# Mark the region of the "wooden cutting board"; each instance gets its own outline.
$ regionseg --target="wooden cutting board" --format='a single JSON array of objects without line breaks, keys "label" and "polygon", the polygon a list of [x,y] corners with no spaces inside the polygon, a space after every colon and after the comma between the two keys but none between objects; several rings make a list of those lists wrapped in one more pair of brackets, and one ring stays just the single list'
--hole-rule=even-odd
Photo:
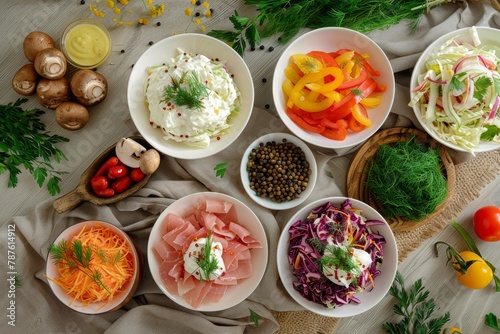
[{"label": "wooden cutting board", "polygon": [[448,182],[448,194],[444,201],[438,206],[434,212],[419,221],[412,221],[399,217],[392,219],[385,218],[394,232],[398,232],[411,230],[432,222],[432,218],[441,212],[448,204],[453,196],[455,185],[455,167],[451,158],[444,147],[426,133],[416,129],[410,128],[396,127],[383,130],[378,132],[364,143],[356,153],[350,164],[347,175],[347,196],[353,198],[363,201],[371,206],[383,215],[380,206],[373,197],[366,186],[366,170],[370,161],[376,154],[381,144],[390,144],[402,141],[407,141],[413,133],[417,143],[429,145],[431,148],[438,149],[444,168],[444,172]]}]

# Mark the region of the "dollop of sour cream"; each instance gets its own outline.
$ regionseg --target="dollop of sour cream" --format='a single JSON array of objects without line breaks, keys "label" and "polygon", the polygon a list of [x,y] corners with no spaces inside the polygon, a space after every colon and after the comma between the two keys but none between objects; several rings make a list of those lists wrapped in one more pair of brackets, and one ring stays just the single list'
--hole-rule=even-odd
[{"label": "dollop of sour cream", "polygon": [[223,245],[219,242],[212,241],[212,245],[210,252],[210,257],[217,259],[218,268],[210,273],[208,279],[205,273],[200,267],[198,263],[199,260],[202,255],[207,242],[207,238],[199,238],[199,239],[192,241],[190,245],[184,255],[184,267],[185,271],[186,271],[200,280],[214,280],[221,276],[226,270],[224,262],[222,258],[223,250]]},{"label": "dollop of sour cream", "polygon": [[[150,121],[153,126],[161,129],[165,140],[172,140],[193,146],[206,147],[210,145],[211,140],[215,140],[227,132],[230,127],[229,117],[238,112],[241,104],[239,91],[233,79],[231,74],[223,63],[200,54],[193,55],[178,49],[179,55],[168,63],[160,66],[153,66],[149,68],[144,91],[150,113]],[[166,99],[165,93],[167,88],[177,81],[184,90],[191,90],[187,78],[194,75],[198,78],[200,83],[206,87],[207,95],[202,97],[200,101],[202,108],[176,104],[173,100]]]},{"label": "dollop of sour cream", "polygon": [[[363,271],[368,269],[372,263],[372,259],[369,253],[361,249],[355,248],[350,249],[352,259],[356,266],[356,268],[348,272],[338,267],[327,266],[323,266],[323,272],[326,277],[335,284],[347,287],[351,284],[353,280],[360,276]],[[327,247],[324,252],[324,256],[334,256],[331,251],[330,252]],[[342,247],[345,251],[346,247],[341,245],[333,245],[333,247]]]}]

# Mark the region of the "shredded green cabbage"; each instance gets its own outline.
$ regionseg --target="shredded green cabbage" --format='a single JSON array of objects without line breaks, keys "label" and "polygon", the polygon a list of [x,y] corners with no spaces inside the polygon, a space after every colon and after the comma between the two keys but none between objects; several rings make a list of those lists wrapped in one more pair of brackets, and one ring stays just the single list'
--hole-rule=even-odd
[{"label": "shredded green cabbage", "polygon": [[[471,27],[465,34],[453,38],[444,43],[437,52],[430,54],[425,64],[426,72],[419,75],[417,79],[417,85],[412,92],[412,98],[408,106],[413,107],[417,105],[420,107],[421,117],[427,126],[438,138],[455,145],[466,151],[473,152],[478,148],[481,141],[489,140],[500,143],[500,116],[497,111],[500,101],[500,78],[499,67],[500,59],[497,55],[498,48],[492,45],[482,45],[475,27]],[[499,130],[491,136],[481,136],[487,131],[489,126]],[[470,42],[457,42],[457,37],[469,37]]]}]

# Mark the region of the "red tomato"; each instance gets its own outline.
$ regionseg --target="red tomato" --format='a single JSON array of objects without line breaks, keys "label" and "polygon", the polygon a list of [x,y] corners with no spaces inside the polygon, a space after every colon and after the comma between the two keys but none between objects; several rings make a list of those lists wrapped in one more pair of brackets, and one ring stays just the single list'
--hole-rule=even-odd
[{"label": "red tomato", "polygon": [[143,178],[144,180],[145,174],[139,169],[141,168],[135,168],[130,172],[130,176],[132,180],[132,181],[136,182],[140,182]]},{"label": "red tomato", "polygon": [[114,193],[120,193],[126,190],[131,186],[132,182],[132,181],[129,175],[125,175],[117,179],[112,183],[110,187],[116,192]]},{"label": "red tomato", "polygon": [[109,180],[113,180],[119,178],[128,174],[128,170],[126,166],[122,165],[119,165],[115,166],[111,166],[108,171],[107,176],[107,177]]},{"label": "red tomato", "polygon": [[96,192],[100,190],[106,189],[108,186],[108,181],[105,176],[100,175],[102,176],[96,176],[91,179],[91,185],[92,189]]},{"label": "red tomato", "polygon": [[100,197],[110,197],[114,196],[115,192],[114,190],[110,188],[106,188],[101,190],[95,191],[96,195]]},{"label": "red tomato", "polygon": [[500,207],[492,206],[484,206],[476,211],[473,217],[473,224],[475,232],[479,238],[485,241],[492,242],[496,241],[500,241]]}]

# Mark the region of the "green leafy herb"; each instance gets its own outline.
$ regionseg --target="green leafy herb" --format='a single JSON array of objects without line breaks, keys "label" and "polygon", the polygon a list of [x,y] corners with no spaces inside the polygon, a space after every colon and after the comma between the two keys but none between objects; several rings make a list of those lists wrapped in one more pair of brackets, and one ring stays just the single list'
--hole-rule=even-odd
[{"label": "green leafy herb", "polygon": [[494,77],[493,79],[493,83],[495,90],[495,92],[498,94],[496,95],[500,95],[500,78],[498,78]]},{"label": "green leafy herb", "polygon": [[186,77],[187,73],[186,71],[179,80],[177,80],[171,76],[171,85],[168,85],[165,90],[165,101],[172,101],[175,105],[182,106],[186,106],[191,109],[192,108],[202,109],[204,107],[201,101],[203,98],[207,97],[209,93],[209,89],[198,77],[196,73],[192,72]]},{"label": "green leafy herb", "polygon": [[18,288],[22,286],[22,283],[20,277],[17,275],[15,275],[14,278],[14,285],[17,289]]},{"label": "green leafy herb", "polygon": [[357,276],[360,274],[360,270],[353,260],[352,251],[352,247],[347,247],[345,250],[344,248],[332,245],[326,245],[325,249],[324,254],[319,260],[320,264],[327,267],[339,269],[352,274],[352,275]]},{"label": "green leafy herb", "polygon": [[491,313],[487,313],[485,317],[485,324],[490,327],[499,331],[500,331],[500,321],[495,314]]},{"label": "green leafy herb", "polygon": [[[205,280],[210,281],[210,276],[214,271],[218,269],[218,262],[217,258],[211,253],[213,241],[211,231],[209,231],[206,240],[206,242],[203,248],[202,253],[197,259],[197,263],[199,267],[204,273]],[[202,276],[200,274],[200,280],[202,280]]]},{"label": "green leafy herb", "polygon": [[435,303],[434,299],[428,299],[430,292],[424,289],[421,278],[419,279],[407,290],[405,290],[405,283],[402,275],[397,271],[394,283],[388,292],[397,299],[397,303],[393,307],[394,313],[403,317],[400,322],[394,323],[387,322],[383,324],[383,329],[390,334],[411,334],[416,333],[437,334],[441,333],[442,328],[450,319],[449,311],[437,318],[431,318],[435,309]]},{"label": "green leafy herb", "polygon": [[484,127],[488,130],[484,132],[481,135],[480,139],[485,141],[489,141],[493,140],[495,136],[500,135],[500,128],[495,125],[484,125]]},{"label": "green leafy herb", "polygon": [[484,76],[482,76],[475,81],[475,91],[473,95],[477,100],[482,101],[486,93],[488,88],[490,87],[492,83],[491,79],[488,78]]},{"label": "green leafy herb", "polygon": [[251,320],[257,328],[259,325],[260,315],[251,309],[249,307],[250,314],[250,318]]},{"label": "green leafy herb", "polygon": [[41,122],[40,118],[45,112],[39,109],[23,110],[20,106],[28,100],[24,98],[17,100],[14,104],[10,103],[6,105],[0,105],[0,132],[3,136],[0,140],[0,174],[9,172],[8,188],[15,188],[18,183],[18,176],[21,172],[20,165],[29,171],[40,188],[44,185],[45,181],[48,180],[46,186],[50,194],[54,195],[60,192],[59,183],[61,179],[59,176],[67,172],[57,171],[52,166],[51,159],[54,159],[58,164],[63,159],[68,160],[63,152],[54,145],[60,142],[67,142],[69,139],[56,135],[49,135],[44,124]]},{"label": "green leafy herb", "polygon": [[80,240],[75,240],[69,244],[64,239],[58,244],[51,244],[49,247],[49,252],[56,265],[62,264],[74,270],[79,270],[90,278],[101,288],[110,293],[110,292],[101,279],[102,275],[99,270],[95,270],[90,267],[90,263],[92,259],[92,255],[93,251],[91,246],[83,247],[83,246]]},{"label": "green leafy herb", "polygon": [[415,134],[406,141],[380,145],[378,151],[365,170],[367,174],[366,185],[373,197],[380,203],[382,214],[388,218],[402,217],[414,221],[418,221],[435,211],[436,207],[443,202],[448,193],[447,180],[442,171],[443,167],[438,151],[415,141]]},{"label": "green leafy herb", "polygon": [[458,92],[458,94],[459,94],[464,91],[465,87],[464,83],[460,80],[467,74],[464,72],[453,75],[452,77],[449,84],[452,89],[453,92]]},{"label": "green leafy herb", "polygon": [[228,162],[224,162],[217,164],[214,168],[214,169],[216,173],[216,177],[218,177],[223,178],[227,169],[227,166]]},{"label": "green leafy herb", "polygon": [[239,16],[237,11],[230,17],[234,30],[210,30],[209,35],[229,43],[240,55],[244,55],[247,42],[253,50],[261,39],[279,34],[280,42],[284,44],[291,40],[302,28],[343,27],[353,29],[364,33],[385,29],[405,19],[409,19],[409,26],[412,31],[416,29],[420,16],[427,10],[447,1],[445,0],[430,1],[420,0],[375,0],[366,2],[347,0],[324,0],[320,1],[314,0],[245,0],[245,5],[255,5],[258,13],[251,18]]},{"label": "green leafy herb", "polygon": [[325,170],[325,174],[326,176],[331,178],[333,179],[334,177],[332,172],[327,170]]},{"label": "green leafy herb", "polygon": [[320,253],[323,253],[325,249],[326,245],[321,242],[318,238],[311,238],[306,241],[314,248],[314,249]]}]

